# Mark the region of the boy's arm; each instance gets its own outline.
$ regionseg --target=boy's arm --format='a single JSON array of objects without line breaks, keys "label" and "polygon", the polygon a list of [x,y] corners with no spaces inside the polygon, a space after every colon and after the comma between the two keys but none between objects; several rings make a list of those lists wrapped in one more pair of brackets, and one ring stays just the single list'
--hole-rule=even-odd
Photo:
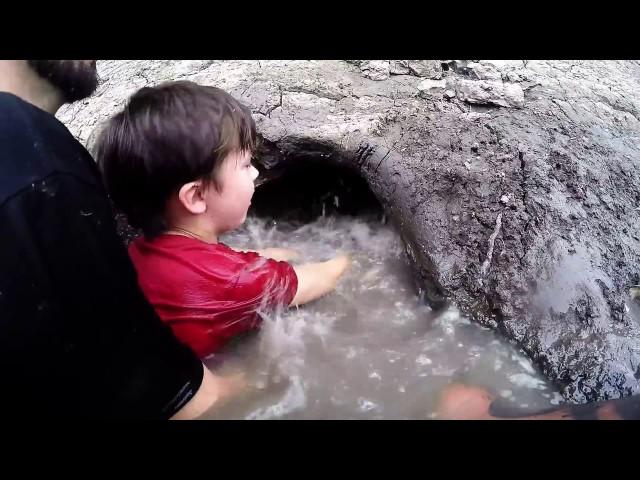
[{"label": "boy's arm", "polygon": [[346,271],[350,264],[350,258],[344,254],[331,260],[323,262],[305,264],[293,267],[295,271],[298,281],[298,286],[296,294],[292,300],[291,305],[298,306],[315,300],[334,290],[341,275]]},{"label": "boy's arm", "polygon": [[[329,261],[311,263],[294,266],[290,264],[286,267],[294,270],[297,282],[297,287],[296,292],[289,304],[292,306],[298,306],[315,300],[334,290],[339,278],[347,269],[351,263],[350,258],[346,255],[341,255]],[[298,252],[289,249],[273,248],[261,250],[245,250],[244,252],[256,253],[281,263],[289,258],[298,256]]]}]

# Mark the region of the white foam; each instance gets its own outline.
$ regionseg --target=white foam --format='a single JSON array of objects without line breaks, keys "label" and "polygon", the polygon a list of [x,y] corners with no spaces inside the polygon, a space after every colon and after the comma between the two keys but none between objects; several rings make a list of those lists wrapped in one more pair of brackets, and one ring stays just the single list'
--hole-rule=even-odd
[{"label": "white foam", "polygon": [[420,355],[416,360],[416,363],[420,365],[429,365],[433,363],[431,359],[424,355]]},{"label": "white foam", "polygon": [[509,376],[510,381],[517,386],[527,388],[537,389],[541,389],[541,390],[546,388],[545,382],[526,373],[517,373]]}]

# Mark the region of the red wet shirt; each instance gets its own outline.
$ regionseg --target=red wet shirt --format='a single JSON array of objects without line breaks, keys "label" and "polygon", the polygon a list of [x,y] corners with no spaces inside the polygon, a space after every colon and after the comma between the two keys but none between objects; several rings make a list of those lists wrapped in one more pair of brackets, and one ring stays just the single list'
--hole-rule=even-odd
[{"label": "red wet shirt", "polygon": [[211,244],[183,236],[164,234],[150,241],[140,237],[129,246],[129,253],[138,273],[138,282],[149,300],[162,320],[169,324],[178,338],[187,344],[202,358],[215,352],[234,336],[258,327],[260,323],[260,312],[273,309],[281,305],[289,305],[297,292],[298,281],[293,267],[288,263],[265,258],[255,253],[238,252],[221,243]]}]

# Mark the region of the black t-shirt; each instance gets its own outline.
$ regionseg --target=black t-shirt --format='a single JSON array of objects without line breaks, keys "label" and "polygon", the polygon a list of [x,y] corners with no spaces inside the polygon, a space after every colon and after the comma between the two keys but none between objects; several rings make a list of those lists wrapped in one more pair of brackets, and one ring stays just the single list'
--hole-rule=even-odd
[{"label": "black t-shirt", "polygon": [[168,418],[178,411],[197,391],[202,380],[203,365],[194,353],[175,338],[169,327],[163,324],[139,290],[135,271],[116,232],[111,207],[95,164],[88,152],[55,117],[13,95],[0,92],[0,410],[5,415],[42,417]]}]

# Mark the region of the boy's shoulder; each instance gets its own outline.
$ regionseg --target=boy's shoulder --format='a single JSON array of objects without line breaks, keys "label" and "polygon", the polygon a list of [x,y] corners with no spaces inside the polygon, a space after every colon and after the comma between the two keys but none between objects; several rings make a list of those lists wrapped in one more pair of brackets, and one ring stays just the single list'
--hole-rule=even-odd
[{"label": "boy's shoulder", "polygon": [[[130,245],[129,250],[135,254],[139,252],[154,256],[166,256],[179,261],[185,262],[198,268],[225,268],[235,268],[258,261],[262,258],[257,253],[238,251],[221,242],[211,244],[181,235],[163,234],[150,240],[143,237],[136,238]],[[204,261],[204,263],[190,263]]]}]

